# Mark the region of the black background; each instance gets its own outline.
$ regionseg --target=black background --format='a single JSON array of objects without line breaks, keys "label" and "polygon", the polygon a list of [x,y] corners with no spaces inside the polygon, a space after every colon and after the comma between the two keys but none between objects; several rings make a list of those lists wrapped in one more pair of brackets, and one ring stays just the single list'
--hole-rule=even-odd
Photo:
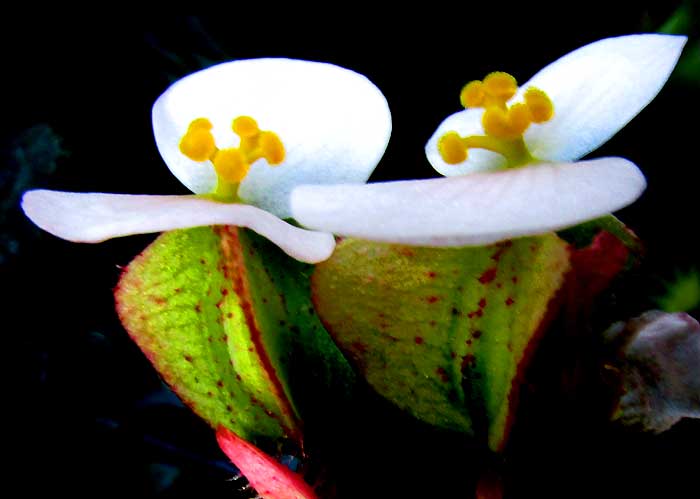
[{"label": "black background", "polygon": [[[5,18],[2,36],[4,98],[2,128],[3,196],[16,202],[18,136],[33,126],[47,125],[60,137],[63,154],[52,171],[35,170],[21,186],[80,191],[169,194],[186,192],[161,161],[150,132],[150,106],[173,80],[209,64],[236,58],[280,56],[331,62],[365,74],[385,93],[392,111],[393,131],[390,145],[372,180],[436,177],[423,156],[423,145],[443,118],[458,110],[458,92],[464,83],[495,70],[506,70],[522,81],[558,57],[596,38],[655,30],[677,6],[677,2],[637,2],[630,6],[578,3],[547,10],[531,4],[518,13],[493,4],[480,11],[470,6],[427,5],[424,11],[378,19],[375,12],[310,13],[322,19],[302,23],[270,8],[255,12],[188,17],[135,18],[112,12],[80,19],[69,15]],[[9,417],[3,449],[12,463],[9,475],[24,491],[105,495],[118,492],[151,497],[236,497],[236,485],[225,480],[234,473],[216,447],[211,430],[174,400],[117,321],[111,294],[121,271],[155,236],[137,236],[94,245],[74,245],[41,232],[24,219],[15,204],[3,214],[2,273],[6,372],[3,411]],[[674,77],[647,109],[593,156],[615,155],[630,158],[645,172],[650,186],[641,200],[618,215],[646,241],[650,288],[629,291],[638,294],[637,312],[644,310],[655,281],[699,265],[694,235],[697,229],[697,84]],[[700,430],[696,421],[684,422],[662,436],[641,436],[626,432],[596,433],[572,427],[591,439],[574,438],[570,446],[532,439],[505,460],[513,477],[509,497],[552,496],[695,497]],[[450,437],[430,434],[407,438],[410,421],[388,431],[390,417],[378,414],[373,432],[389,432],[386,456],[355,451],[350,462],[354,497],[421,496],[427,492],[468,498],[469,486],[459,489],[461,469],[451,457]],[[373,485],[387,461],[393,462],[383,484]]]}]

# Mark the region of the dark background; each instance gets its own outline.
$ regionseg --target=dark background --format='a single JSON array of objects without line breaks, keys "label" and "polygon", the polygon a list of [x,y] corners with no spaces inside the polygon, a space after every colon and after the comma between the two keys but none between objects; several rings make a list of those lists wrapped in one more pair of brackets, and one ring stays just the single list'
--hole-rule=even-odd
[{"label": "dark background", "polygon": [[[372,12],[326,15],[320,21],[303,23],[267,8],[251,14],[135,19],[113,13],[82,20],[67,15],[18,18],[6,16],[0,42],[4,55],[0,182],[2,197],[0,262],[6,367],[3,412],[7,415],[5,457],[11,461],[8,476],[27,492],[64,492],[102,496],[119,492],[148,497],[237,497],[232,468],[216,448],[211,431],[172,397],[117,321],[111,294],[121,271],[155,236],[130,237],[95,245],[78,245],[59,240],[33,227],[16,207],[21,191],[31,188],[107,192],[169,194],[186,193],[160,159],[152,138],[149,107],[173,80],[210,64],[237,58],[280,56],[331,62],[364,73],[385,93],[392,111],[394,129],[389,147],[372,180],[436,177],[423,156],[423,145],[443,118],[458,110],[460,86],[493,70],[506,70],[523,82],[547,63],[586,43],[609,36],[657,30],[682,2],[643,2],[614,6],[608,4],[577,3],[546,11],[532,4],[519,13],[495,5],[481,12],[471,6],[428,5],[424,11],[378,20]],[[647,242],[647,261],[640,289],[630,290],[633,314],[649,308],[649,297],[660,290],[662,281],[700,265],[695,238],[697,228],[698,132],[698,79],[675,75],[657,98],[635,120],[592,156],[616,155],[630,158],[645,172],[650,186],[641,200],[618,215]],[[697,421],[688,421],[657,437],[618,432],[592,435],[588,442],[573,439],[580,448],[534,442],[507,458],[516,486],[512,497],[546,496],[693,497],[700,431]],[[387,431],[389,417],[378,414],[376,427],[388,432],[394,464],[383,485],[371,485],[386,457],[355,452],[350,463],[356,497],[393,496],[392,490],[451,493],[451,497],[468,497],[468,488],[458,491],[460,469],[450,465],[449,452],[436,445],[450,439],[426,433],[412,441],[402,436],[412,423]]]}]

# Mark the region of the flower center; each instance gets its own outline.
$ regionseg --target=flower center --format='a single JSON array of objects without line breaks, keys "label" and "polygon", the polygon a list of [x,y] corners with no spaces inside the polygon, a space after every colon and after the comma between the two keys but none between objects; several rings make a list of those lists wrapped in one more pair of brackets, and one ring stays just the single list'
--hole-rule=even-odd
[{"label": "flower center", "polygon": [[237,197],[238,186],[248,173],[251,164],[261,158],[266,159],[269,164],[273,166],[280,164],[285,158],[285,149],[279,137],[273,132],[260,130],[256,121],[248,116],[239,116],[232,121],[232,131],[240,137],[240,143],[238,147],[221,149],[217,147],[211,131],[213,127],[210,121],[206,118],[199,118],[192,121],[189,126],[187,131],[180,141],[179,146],[180,152],[192,160],[199,162],[210,161],[213,165],[218,178],[217,188],[214,195],[223,200],[236,201]]},{"label": "flower center", "polygon": [[505,72],[493,72],[486,76],[483,81],[475,80],[464,86],[460,95],[461,104],[466,108],[484,108],[481,122],[486,135],[461,137],[456,131],[447,132],[438,140],[438,149],[443,160],[449,164],[458,164],[468,159],[468,149],[472,148],[485,149],[502,155],[508,160],[508,167],[521,166],[535,160],[527,149],[523,139],[523,134],[532,123],[545,123],[553,117],[553,103],[543,91],[533,87],[528,88],[523,95],[524,101],[507,106],[507,102],[514,96],[518,89],[517,83],[514,77]]}]

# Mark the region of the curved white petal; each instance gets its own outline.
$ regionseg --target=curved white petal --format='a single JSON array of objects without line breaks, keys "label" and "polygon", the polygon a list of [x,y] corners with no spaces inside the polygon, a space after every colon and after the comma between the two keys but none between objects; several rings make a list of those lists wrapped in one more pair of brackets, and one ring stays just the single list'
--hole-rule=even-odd
[{"label": "curved white petal", "polygon": [[22,207],[25,213],[37,226],[58,237],[75,242],[97,243],[115,237],[210,225],[233,225],[247,227],[269,239],[292,257],[304,262],[313,263],[325,260],[333,251],[335,243],[332,235],[297,228],[262,210],[248,205],[220,203],[194,196],[162,196],[91,193],[78,193],[42,190],[33,190],[25,193],[22,200]]},{"label": "curved white petal", "polygon": [[154,104],[152,115],[156,143],[168,167],[188,188],[197,193],[209,193],[215,188],[216,178],[210,163],[195,163],[179,153],[178,144],[193,119],[205,117],[212,121],[217,147],[236,147],[240,141],[231,129],[232,119],[245,114],[256,119],[261,129],[274,131],[281,139],[286,149],[286,158],[280,166],[270,168],[264,159],[257,160],[238,192],[244,200],[284,218],[289,216],[288,196],[294,186],[302,184],[361,183],[366,181],[385,151],[391,131],[391,117],[386,99],[374,84],[358,73],[330,64],[287,59],[251,59],[220,64],[188,76],[173,84]]},{"label": "curved white petal", "polygon": [[448,132],[455,131],[461,136],[484,135],[484,131],[481,122],[484,109],[468,109],[453,114],[443,121],[429,140],[425,147],[426,156],[431,165],[441,174],[445,176],[456,176],[483,171],[498,169],[506,166],[506,161],[503,156],[483,149],[469,149],[467,160],[459,164],[453,165],[445,163],[439,153],[437,145],[440,138]]},{"label": "curved white petal", "polygon": [[303,186],[296,188],[292,195],[293,216],[304,226],[343,235],[371,240],[427,246],[454,246],[481,245],[521,236],[538,234],[565,228],[611,212],[630,204],[639,197],[646,185],[643,175],[635,165],[623,158],[605,158],[575,163],[545,164],[517,169],[447,178],[382,183],[361,185]]},{"label": "curved white petal", "polygon": [[657,94],[666,82],[677,62],[687,37],[655,34],[624,36],[600,40],[573,51],[543,69],[524,85],[513,100],[520,101],[523,92],[531,85],[546,92],[553,102],[555,115],[551,121],[541,125],[532,125],[525,134],[526,143],[534,157],[547,161],[568,161],[577,159],[596,149],[608,140],[641,111]]}]

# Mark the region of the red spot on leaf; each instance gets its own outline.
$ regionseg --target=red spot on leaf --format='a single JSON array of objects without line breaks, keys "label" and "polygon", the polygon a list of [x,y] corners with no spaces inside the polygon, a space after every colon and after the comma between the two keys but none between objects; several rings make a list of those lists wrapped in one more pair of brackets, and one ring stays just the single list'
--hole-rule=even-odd
[{"label": "red spot on leaf", "polygon": [[351,344],[352,348],[358,352],[362,354],[367,353],[368,349],[367,345],[359,341],[356,341]]},{"label": "red spot on leaf", "polygon": [[442,382],[448,383],[447,382],[449,381],[449,377],[446,370],[442,367],[437,367],[436,372],[441,378]]},{"label": "red spot on leaf", "polygon": [[436,277],[437,273],[433,271],[429,271],[426,273],[427,277],[432,279]]},{"label": "red spot on leaf", "polygon": [[505,301],[505,305],[508,306],[510,306],[515,303],[514,299],[512,297],[508,297]]},{"label": "red spot on leaf", "polygon": [[216,384],[218,387],[223,388],[224,384],[223,380],[218,380]]},{"label": "red spot on leaf", "polygon": [[194,309],[197,313],[201,313],[202,307],[201,303],[197,303],[194,308]]},{"label": "red spot on leaf", "polygon": [[508,240],[497,245],[498,249],[491,257],[492,261],[498,262],[503,254],[508,248],[512,247],[512,241]]},{"label": "red spot on leaf", "polygon": [[399,254],[400,254],[407,257],[411,257],[415,256],[415,253],[411,248],[407,247],[402,247],[398,249]]},{"label": "red spot on leaf", "polygon": [[420,345],[424,343],[424,339],[420,336],[416,336],[414,339],[415,344]]},{"label": "red spot on leaf", "polygon": [[472,337],[475,339],[477,339],[481,337],[482,335],[482,331],[478,330],[474,330],[472,334]]},{"label": "red spot on leaf", "polygon": [[193,362],[193,357],[190,355],[184,355],[184,359],[188,362]]},{"label": "red spot on leaf", "polygon": [[513,276],[511,279],[511,282],[512,280],[513,284],[516,284],[518,282],[518,278],[517,276]]},{"label": "red spot on leaf", "polygon": [[468,318],[473,319],[471,318],[479,317],[479,318],[483,316],[483,311],[482,309],[478,309],[474,311],[467,314]]},{"label": "red spot on leaf", "polygon": [[485,298],[483,298],[478,302],[478,306],[483,309],[484,308],[486,307],[487,303],[487,302]]},{"label": "red spot on leaf", "polygon": [[468,353],[463,357],[461,367],[462,372],[463,372],[468,368],[474,368],[476,365],[476,358],[474,354]]},{"label": "red spot on leaf", "polygon": [[493,267],[488,269],[478,278],[479,282],[483,284],[487,284],[491,282],[495,279],[497,272],[497,267]]},{"label": "red spot on leaf", "polygon": [[439,297],[434,295],[432,295],[427,297],[427,302],[431,304],[437,302],[439,299]]}]

